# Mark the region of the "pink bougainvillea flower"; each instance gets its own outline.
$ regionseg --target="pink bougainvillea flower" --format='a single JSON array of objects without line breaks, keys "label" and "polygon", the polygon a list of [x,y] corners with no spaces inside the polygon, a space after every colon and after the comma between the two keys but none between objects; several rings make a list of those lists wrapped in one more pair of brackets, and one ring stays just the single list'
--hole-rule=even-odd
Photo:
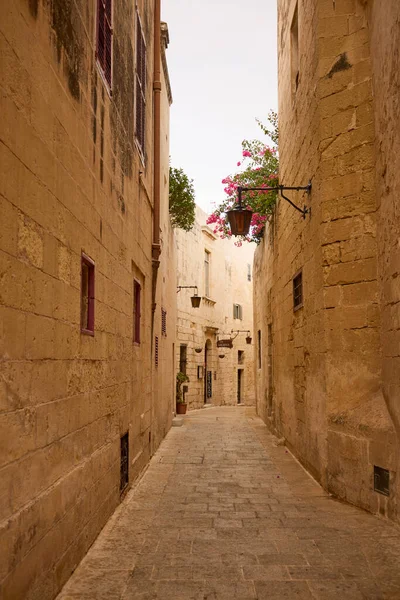
[{"label": "pink bougainvillea flower", "polygon": [[237,165],[238,167],[241,166],[241,162],[239,162],[241,161],[237,162]]},{"label": "pink bougainvillea flower", "polygon": [[251,157],[251,154],[248,150],[244,150],[242,153],[243,157]]}]

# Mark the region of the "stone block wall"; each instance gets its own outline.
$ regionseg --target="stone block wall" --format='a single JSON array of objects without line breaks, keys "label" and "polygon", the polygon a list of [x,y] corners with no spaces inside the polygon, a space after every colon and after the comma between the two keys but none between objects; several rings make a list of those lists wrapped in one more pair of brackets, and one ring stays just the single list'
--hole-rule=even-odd
[{"label": "stone block wall", "polygon": [[[143,163],[136,146],[134,116],[135,3],[130,0],[115,3],[113,17],[113,82],[110,96],[95,60],[95,2],[52,0],[18,0],[4,4],[0,26],[1,115],[0,126],[0,430],[0,596],[6,600],[52,599],[78,563],[120,501],[121,436],[129,431],[129,483],[138,476],[171,423],[172,376],[169,396],[165,393],[162,413],[158,410],[152,384],[152,311],[152,94],[153,2],[137,2],[147,44],[146,147]],[[81,334],[81,261],[82,251],[95,262],[95,323],[93,336]],[[133,278],[142,285],[141,345],[133,345]],[[158,296],[169,309],[176,300],[160,281]],[[165,252],[173,237],[164,212]],[[168,353],[169,372],[173,370],[172,343]],[[168,147],[164,144],[164,170],[168,168]],[[174,330],[174,310],[170,310]]]},{"label": "stone block wall", "polygon": [[[255,257],[255,296],[270,298],[261,310],[255,301],[255,329],[261,329],[262,368],[257,371],[257,408],[274,430],[282,435],[306,467],[334,494],[366,509],[396,518],[397,495],[395,489],[397,441],[394,425],[387,408],[382,380],[382,339],[385,345],[385,335],[381,331],[382,305],[380,301],[382,286],[377,268],[381,242],[377,233],[380,203],[376,180],[377,136],[374,115],[381,114],[380,104],[374,102],[371,33],[368,3],[355,0],[294,2],[282,0],[279,5],[280,178],[283,185],[303,185],[312,178],[312,193],[305,203],[312,211],[304,221],[290,206],[279,202],[273,223]],[[391,472],[391,490],[388,498],[374,491],[374,465]],[[300,269],[303,281],[303,306],[297,311],[293,304],[293,278]],[[273,371],[268,373],[267,342],[268,324],[273,328]],[[293,56],[293,37],[298,34],[298,57]],[[268,391],[272,390],[273,400],[268,409]],[[302,205],[305,199],[297,196],[297,204]],[[296,10],[298,27],[295,32]]]}]

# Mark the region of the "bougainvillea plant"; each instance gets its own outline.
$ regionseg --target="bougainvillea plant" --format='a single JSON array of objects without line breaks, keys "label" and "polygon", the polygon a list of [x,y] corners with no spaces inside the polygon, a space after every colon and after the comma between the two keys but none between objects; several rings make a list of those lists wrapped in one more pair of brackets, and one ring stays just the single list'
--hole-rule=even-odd
[{"label": "bougainvillea plant", "polygon": [[[271,129],[256,120],[264,134],[269,137],[272,142],[271,146],[257,140],[249,141],[245,139],[242,143],[242,159],[236,165],[242,169],[235,174],[225,177],[222,181],[226,198],[219,204],[208,218],[207,224],[214,226],[214,233],[223,238],[232,237],[226,213],[237,206],[238,200],[237,187],[275,187],[279,185],[279,162],[277,145],[278,139],[278,122],[276,113],[271,110],[268,116],[268,121],[272,127]],[[253,211],[250,231],[247,236],[239,236],[236,245],[240,246],[245,241],[260,243],[263,235],[266,222],[273,211],[277,196],[277,191],[252,191],[242,192],[242,202],[243,208],[247,208]]]}]

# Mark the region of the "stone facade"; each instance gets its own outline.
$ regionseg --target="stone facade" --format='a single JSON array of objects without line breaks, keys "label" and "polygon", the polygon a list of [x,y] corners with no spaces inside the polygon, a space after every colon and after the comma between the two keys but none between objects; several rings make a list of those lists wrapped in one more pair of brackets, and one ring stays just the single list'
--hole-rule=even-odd
[{"label": "stone facade", "polygon": [[[190,298],[195,290],[183,289],[178,293],[176,371],[185,370],[189,380],[185,397],[189,410],[202,408],[206,402],[215,405],[235,405],[239,402],[248,405],[255,404],[254,385],[253,352],[254,345],[252,299],[253,292],[252,271],[254,244],[244,244],[241,248],[234,245],[234,239],[219,239],[206,224],[207,214],[197,207],[194,229],[187,233],[181,230],[176,231],[177,255],[177,286],[198,286],[198,292],[202,299],[200,308],[192,308]],[[217,348],[217,339],[230,339],[232,330],[244,330],[235,337],[232,348]],[[247,330],[253,338],[251,344],[246,343]]]},{"label": "stone facade", "polygon": [[[0,26],[1,115],[0,128],[0,499],[0,597],[6,600],[52,599],[64,584],[121,499],[121,462],[128,469],[126,490],[144,468],[170,426],[175,397],[174,348],[176,324],[175,251],[168,213],[168,123],[170,92],[164,51],[169,33],[163,25],[161,119],[161,209],[160,222],[162,250],[159,264],[152,259],[153,225],[153,62],[155,1],[125,0],[114,4],[112,19],[112,96],[97,62],[95,52],[97,2],[54,0],[16,0],[4,4]],[[140,153],[135,132],[136,9],[139,15],[146,47],[144,144]],[[82,298],[94,308],[94,334],[82,332]],[[89,291],[83,293],[83,252],[95,263],[88,280],[94,283],[94,301]],[[140,291],[139,343],[133,343],[135,291]],[[121,437],[128,433],[129,456],[122,462]],[[161,333],[161,308],[168,314],[167,337]],[[158,367],[154,362],[158,337]]]},{"label": "stone facade", "polygon": [[[255,338],[260,330],[260,363],[256,369],[257,405],[259,414],[286,442],[309,471],[331,492],[345,500],[376,513],[398,519],[399,485],[396,479],[399,451],[399,356],[398,281],[399,261],[398,194],[400,180],[396,150],[399,146],[399,33],[400,5],[393,0],[383,3],[361,0],[280,0],[278,31],[279,72],[280,181],[285,185],[305,185],[312,179],[311,196],[294,193],[290,197],[301,206],[305,203],[312,213],[304,219],[288,204],[280,200],[266,235],[255,256]],[[376,467],[389,471],[389,496],[374,490]],[[301,306],[294,306],[294,288],[302,279]]]}]

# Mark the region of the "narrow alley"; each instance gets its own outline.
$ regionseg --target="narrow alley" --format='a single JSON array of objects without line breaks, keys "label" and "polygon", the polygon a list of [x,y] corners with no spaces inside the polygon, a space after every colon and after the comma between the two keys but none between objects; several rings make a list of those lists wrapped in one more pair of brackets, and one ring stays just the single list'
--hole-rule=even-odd
[{"label": "narrow alley", "polygon": [[400,531],[394,524],[332,499],[299,465],[285,447],[280,445],[250,407],[225,407],[194,411],[186,416],[183,427],[172,429],[152,459],[149,468],[139,483],[131,489],[59,596],[57,600],[207,600],[240,599],[387,600],[400,598]]}]

